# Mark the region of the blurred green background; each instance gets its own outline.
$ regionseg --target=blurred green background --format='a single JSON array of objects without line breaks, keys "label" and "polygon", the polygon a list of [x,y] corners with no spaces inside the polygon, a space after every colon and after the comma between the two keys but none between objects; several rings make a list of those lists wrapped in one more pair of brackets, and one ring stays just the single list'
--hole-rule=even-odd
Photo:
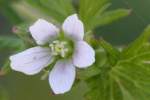
[{"label": "blurred green background", "polygon": [[[40,80],[40,75],[32,76],[27,76],[23,74],[16,72],[12,72],[6,75],[7,76],[0,77],[0,100],[83,100],[83,94],[86,90],[86,86],[82,83],[78,86],[72,89],[72,91],[63,95],[56,96],[54,95],[50,92],[50,88],[47,80],[43,81]],[[125,45],[134,40],[143,30],[149,23],[150,21],[150,11],[149,13],[150,5],[150,0],[112,0],[112,4],[110,8],[108,9],[123,8],[127,8],[131,10],[131,14],[127,17],[109,25],[102,27],[97,28],[96,31],[96,35],[100,36],[114,45]],[[9,5],[12,3],[14,3],[13,6],[16,4],[13,2],[22,0],[0,0],[0,36],[5,35],[13,35],[12,32],[12,26],[13,26],[20,23],[25,20],[21,18],[15,13],[14,13],[16,9],[12,9]],[[0,52],[0,67],[2,66],[3,60],[2,60],[8,53],[6,49],[5,54],[1,51]],[[22,15],[24,15],[25,16],[26,15],[22,13]]]}]

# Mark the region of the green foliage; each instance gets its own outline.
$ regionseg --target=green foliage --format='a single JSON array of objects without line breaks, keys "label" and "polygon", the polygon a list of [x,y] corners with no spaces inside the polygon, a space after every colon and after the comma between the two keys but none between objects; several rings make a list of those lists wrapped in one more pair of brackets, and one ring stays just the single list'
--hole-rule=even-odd
[{"label": "green foliage", "polygon": [[99,43],[105,50],[106,51],[109,62],[113,67],[114,63],[115,65],[116,63],[120,58],[120,54],[121,54],[119,50],[113,47],[113,46],[102,39],[99,41]]},{"label": "green foliage", "polygon": [[75,12],[74,9],[74,8],[72,4],[72,0],[35,0],[37,1],[33,0],[26,0],[26,2],[36,8],[42,12],[46,14],[56,21],[59,22],[65,21],[64,20],[65,18]]},{"label": "green foliage", "polygon": [[112,49],[111,45],[104,42],[102,46],[106,50],[104,51],[113,57],[111,59],[115,58],[119,58],[115,64],[113,65],[109,64],[109,57],[107,54],[106,56],[108,60],[104,64],[100,66],[95,66],[100,70],[99,74],[89,77],[91,78],[86,79],[86,82],[89,87],[89,91],[87,92],[85,96],[87,100],[149,100],[150,98],[150,51],[150,44],[148,40],[150,37],[150,26],[148,26],[142,34],[132,43],[127,47],[123,49],[119,56],[118,53],[113,53],[116,52],[116,49]]},{"label": "green foliage", "polygon": [[[18,15],[12,8],[11,5],[12,1],[8,0],[1,0],[0,3],[0,12],[2,12],[2,13],[10,22],[15,23],[20,23],[22,20]],[[15,1],[17,0],[12,0]]]},{"label": "green foliage", "polygon": [[113,23],[113,22],[125,17],[129,15],[130,11],[131,10],[123,9],[116,9],[118,10],[107,11],[105,12],[101,15],[95,17],[91,22],[91,27],[93,27],[93,28],[97,26],[102,26],[107,25]]},{"label": "green foliage", "polygon": [[79,78],[79,79],[84,80],[85,80],[91,77],[96,76],[100,74],[101,70],[95,66],[91,67],[90,67],[84,70],[78,70],[77,76],[78,74]]},{"label": "green foliage", "polygon": [[109,24],[115,21],[128,15],[129,15],[130,11],[126,9],[119,9],[110,11],[106,11],[107,9],[110,5],[109,0],[80,0],[79,13],[80,16],[86,27],[86,31],[87,29],[88,31],[93,29],[99,26],[101,26]]},{"label": "green foliage", "polygon": [[24,48],[24,44],[22,40],[15,37],[9,36],[0,36],[0,42],[1,46],[0,44],[0,50],[7,50],[5,49],[10,50],[8,49],[13,50],[15,50],[13,51],[19,50],[23,48]]},{"label": "green foliage", "polygon": [[[108,0],[80,0],[79,11],[80,16],[82,20],[86,23],[87,22],[88,24],[88,21],[92,19],[93,16],[97,15],[97,13],[101,13],[104,12],[100,10],[106,5],[104,4],[108,3]],[[104,9],[105,10],[107,7]]]},{"label": "green foliage", "polygon": [[141,49],[146,42],[147,44],[147,40],[148,42],[150,35],[150,31],[149,33],[150,29],[150,26],[149,26],[144,30],[143,34],[132,43],[130,44],[128,48],[124,49],[123,53],[124,51],[123,55],[125,59],[127,55],[128,58],[129,56],[132,57],[132,56],[137,54],[139,49]]},{"label": "green foliage", "polygon": [[[72,0],[36,0],[36,3],[35,0],[26,0],[24,1],[19,1],[13,4],[13,7],[18,14],[24,19],[28,19],[31,17],[32,22],[34,18],[34,20],[35,20],[40,17],[44,18],[48,20],[57,24],[61,24],[65,19],[65,18],[74,13],[78,13],[78,14],[80,18],[84,23],[85,27],[87,31],[90,31],[94,29],[99,26],[103,26],[111,23],[127,16],[130,12],[130,10],[124,9],[119,9],[107,11],[107,10],[110,6],[109,0],[79,0],[75,6],[75,2],[74,4]],[[21,13],[24,12],[25,12],[25,14]],[[24,17],[27,16],[28,16],[28,18]]]}]

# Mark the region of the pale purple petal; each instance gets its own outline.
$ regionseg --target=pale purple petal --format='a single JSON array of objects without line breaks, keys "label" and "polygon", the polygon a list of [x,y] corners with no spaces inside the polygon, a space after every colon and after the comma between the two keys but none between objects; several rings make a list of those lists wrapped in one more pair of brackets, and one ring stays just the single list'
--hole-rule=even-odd
[{"label": "pale purple petal", "polygon": [[71,62],[67,60],[60,60],[62,61],[58,61],[50,73],[49,78],[49,82],[52,89],[55,94],[62,94],[69,91],[71,88],[75,79],[75,68]]},{"label": "pale purple petal", "polygon": [[76,41],[75,47],[75,51],[73,55],[73,63],[76,67],[83,68],[90,66],[95,62],[95,52],[93,48],[85,42],[83,41],[78,41],[77,43]]},{"label": "pale purple petal", "polygon": [[83,40],[84,34],[84,28],[83,24],[78,18],[77,14],[74,14],[72,15],[68,17],[67,17],[63,24],[63,30],[66,35],[76,40]]},{"label": "pale purple petal", "polygon": [[52,58],[49,48],[45,48],[37,46],[38,47],[34,47],[26,50],[22,52],[17,54],[10,57],[11,64],[11,68],[16,71],[18,71],[28,75],[31,75],[39,73],[42,69],[46,67],[52,62]]},{"label": "pale purple petal", "polygon": [[32,26],[30,26],[29,30],[32,36],[35,40],[37,44],[42,45],[48,42],[55,37],[57,37],[59,30],[51,23],[50,23],[43,19],[41,19],[37,20]]}]

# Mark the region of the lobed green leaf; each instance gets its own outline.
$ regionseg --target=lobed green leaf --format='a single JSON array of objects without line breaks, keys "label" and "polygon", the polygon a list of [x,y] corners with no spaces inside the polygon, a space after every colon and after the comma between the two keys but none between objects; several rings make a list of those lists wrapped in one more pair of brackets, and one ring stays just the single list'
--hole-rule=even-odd
[{"label": "lobed green leaf", "polygon": [[[132,43],[121,51],[119,55],[115,53],[110,45],[106,42],[105,41],[101,43],[102,46],[108,54],[112,56],[111,59],[115,58],[113,57],[117,57],[119,58],[120,56],[123,57],[114,64],[109,64],[111,60],[107,60],[104,65],[100,66],[102,67],[97,67],[98,65],[95,67],[99,68],[100,72],[96,76],[86,79],[86,82],[89,87],[89,90],[85,96],[87,100],[149,100],[150,98],[150,44],[148,40],[149,40],[150,36],[150,27],[148,26],[142,34]],[[109,59],[108,55],[105,56]]]}]

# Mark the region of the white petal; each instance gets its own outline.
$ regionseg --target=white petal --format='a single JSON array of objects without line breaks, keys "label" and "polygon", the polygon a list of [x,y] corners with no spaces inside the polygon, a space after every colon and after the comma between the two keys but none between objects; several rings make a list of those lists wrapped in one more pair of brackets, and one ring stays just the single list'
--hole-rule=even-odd
[{"label": "white petal", "polygon": [[41,19],[39,19],[39,20],[35,22],[31,27],[30,25],[29,31],[30,31],[32,36],[35,40],[37,43],[37,44],[42,45],[48,42],[49,41],[51,40],[49,39],[54,39],[52,38],[57,36],[59,31],[54,25],[50,23],[45,20]]},{"label": "white petal", "polygon": [[95,62],[95,52],[92,47],[85,42],[83,41],[78,41],[75,46],[75,51],[73,57],[73,63],[76,67],[83,68],[87,67],[91,65]]},{"label": "white petal", "polygon": [[67,36],[71,37],[76,40],[83,40],[84,34],[84,27],[82,22],[78,19],[77,14],[74,14],[72,15],[67,18],[66,19],[64,22],[63,26],[63,30]]},{"label": "white petal", "polygon": [[66,60],[60,60],[62,61],[58,61],[50,73],[49,78],[49,82],[52,89],[55,94],[62,94],[69,91],[71,88],[75,79],[75,68],[71,62]]},{"label": "white petal", "polygon": [[45,67],[49,65],[51,63],[52,59],[49,48],[44,48],[37,46],[39,47],[34,47],[26,50],[22,52],[17,54],[10,57],[11,64],[11,68],[16,71],[23,72],[24,74],[31,75],[38,73]]}]

